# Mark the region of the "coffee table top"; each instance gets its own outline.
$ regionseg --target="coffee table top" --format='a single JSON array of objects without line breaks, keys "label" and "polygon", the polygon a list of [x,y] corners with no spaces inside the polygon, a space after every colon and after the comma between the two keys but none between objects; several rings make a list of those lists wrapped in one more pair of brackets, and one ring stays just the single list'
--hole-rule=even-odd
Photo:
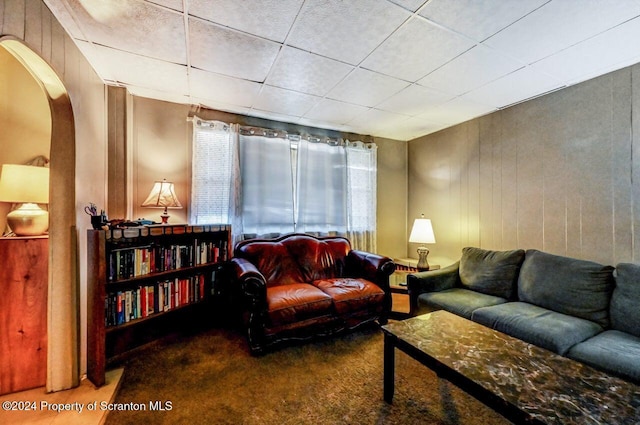
[{"label": "coffee table top", "polygon": [[550,424],[640,424],[640,387],[618,378],[607,375],[590,367],[445,311],[441,310],[402,321],[390,323],[382,327],[384,332],[395,337],[418,350],[448,369],[458,373],[538,421]]}]

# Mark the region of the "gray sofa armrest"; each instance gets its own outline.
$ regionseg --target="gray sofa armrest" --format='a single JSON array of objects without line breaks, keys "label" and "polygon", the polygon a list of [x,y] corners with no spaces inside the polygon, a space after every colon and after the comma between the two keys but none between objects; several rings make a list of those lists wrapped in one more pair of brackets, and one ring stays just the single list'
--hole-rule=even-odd
[{"label": "gray sofa armrest", "polygon": [[420,294],[427,292],[436,292],[460,286],[459,267],[459,261],[449,266],[440,269],[409,274],[407,277],[407,285],[410,301],[410,308],[412,313],[416,310],[418,298]]}]

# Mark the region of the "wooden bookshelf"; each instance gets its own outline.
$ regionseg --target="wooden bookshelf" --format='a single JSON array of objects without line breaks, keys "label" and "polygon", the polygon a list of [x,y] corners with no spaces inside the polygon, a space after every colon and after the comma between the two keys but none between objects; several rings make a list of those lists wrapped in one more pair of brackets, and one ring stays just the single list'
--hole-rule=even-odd
[{"label": "wooden bookshelf", "polygon": [[105,230],[87,230],[88,273],[87,282],[87,376],[97,387],[104,384],[106,368],[109,362],[119,359],[139,347],[178,332],[188,332],[208,321],[215,303],[212,302],[220,292],[222,267],[232,254],[230,225],[207,225],[199,226],[177,225],[163,225]]}]

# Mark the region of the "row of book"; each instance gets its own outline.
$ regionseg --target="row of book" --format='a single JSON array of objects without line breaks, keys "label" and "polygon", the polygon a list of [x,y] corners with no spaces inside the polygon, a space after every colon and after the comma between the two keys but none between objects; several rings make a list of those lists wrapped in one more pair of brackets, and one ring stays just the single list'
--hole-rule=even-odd
[{"label": "row of book", "polygon": [[[105,323],[107,327],[120,325],[136,319],[144,318],[154,314],[167,311],[205,299],[207,291],[205,274],[198,274],[189,277],[160,281],[154,284],[141,286],[133,289],[108,293],[105,299]],[[215,280],[215,272],[210,278]]]},{"label": "row of book", "polygon": [[154,244],[143,246],[128,248],[114,249],[109,253],[108,281],[114,281],[136,277],[154,273],[211,263],[227,260],[227,241],[202,241],[194,240],[193,244],[185,245],[171,245],[167,246]]}]

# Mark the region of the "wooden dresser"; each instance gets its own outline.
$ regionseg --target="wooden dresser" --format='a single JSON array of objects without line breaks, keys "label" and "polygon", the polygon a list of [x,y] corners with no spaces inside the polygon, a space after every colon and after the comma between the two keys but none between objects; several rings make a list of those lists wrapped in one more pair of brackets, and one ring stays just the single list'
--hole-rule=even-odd
[{"label": "wooden dresser", "polygon": [[0,394],[11,393],[45,385],[47,356],[47,308],[48,286],[48,237],[16,237],[0,238]]}]

